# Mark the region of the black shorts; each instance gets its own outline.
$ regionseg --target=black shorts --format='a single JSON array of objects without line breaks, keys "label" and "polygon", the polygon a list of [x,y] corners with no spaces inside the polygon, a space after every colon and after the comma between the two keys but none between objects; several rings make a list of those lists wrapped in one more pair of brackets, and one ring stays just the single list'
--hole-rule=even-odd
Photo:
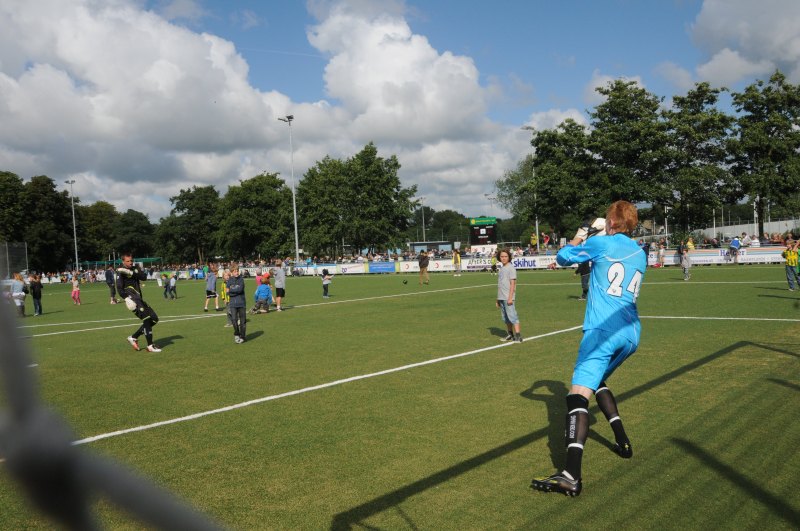
[{"label": "black shorts", "polygon": [[208,290],[206,290],[206,297],[209,298],[215,298],[218,296],[217,292]]},{"label": "black shorts", "polygon": [[136,310],[133,312],[137,317],[143,321],[149,318],[152,324],[156,324],[159,320],[157,315],[153,309],[144,301],[138,301]]},{"label": "black shorts", "polygon": [[283,288],[276,287],[275,290],[275,296],[278,297],[284,297],[285,295],[285,289]]}]

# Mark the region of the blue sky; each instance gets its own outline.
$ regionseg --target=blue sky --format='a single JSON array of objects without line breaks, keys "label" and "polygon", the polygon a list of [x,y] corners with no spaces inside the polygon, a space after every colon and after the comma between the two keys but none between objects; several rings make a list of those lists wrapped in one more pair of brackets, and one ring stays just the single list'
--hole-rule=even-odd
[{"label": "blue sky", "polygon": [[170,197],[187,188],[212,184],[223,194],[228,186],[267,170],[288,179],[291,169],[287,127],[276,118],[293,113],[294,168],[297,178],[323,157],[348,158],[373,141],[382,156],[398,155],[402,185],[418,187],[418,193],[432,209],[454,209],[470,216],[508,214],[486,198],[494,192],[494,183],[530,152],[530,135],[519,127],[551,128],[568,117],[588,124],[587,111],[602,101],[593,89],[619,77],[637,82],[669,103],[672,95],[683,94],[700,80],[738,90],[780,68],[794,84],[800,82],[800,3],[796,0],[614,0],[600,1],[312,0],[302,1],[209,0],[0,0],[0,168],[24,177],[46,174],[60,182],[75,178],[75,193],[85,204],[105,199],[121,210],[133,208],[147,213],[154,222],[170,212]]},{"label": "blue sky", "polygon": [[[650,90],[666,97],[676,93],[676,87],[653,70],[662,62],[671,61],[689,69],[701,61],[703,54],[692,43],[690,28],[703,3],[698,0],[672,1],[624,1],[597,2],[581,1],[545,2],[506,1],[489,4],[483,1],[438,0],[430,2],[406,2],[406,18],[414,33],[425,36],[436,50],[467,56],[476,63],[482,85],[500,84],[505,93],[495,101],[488,115],[494,119],[509,123],[523,123],[530,112],[558,107],[588,108],[583,97],[584,88],[595,70],[611,76],[645,77]],[[317,22],[301,2],[209,1],[201,3],[208,15],[196,20],[178,20],[189,27],[214,33],[232,41],[251,67],[249,81],[263,90],[279,90],[302,102],[327,98],[323,77],[327,57],[309,44],[305,30]]]}]

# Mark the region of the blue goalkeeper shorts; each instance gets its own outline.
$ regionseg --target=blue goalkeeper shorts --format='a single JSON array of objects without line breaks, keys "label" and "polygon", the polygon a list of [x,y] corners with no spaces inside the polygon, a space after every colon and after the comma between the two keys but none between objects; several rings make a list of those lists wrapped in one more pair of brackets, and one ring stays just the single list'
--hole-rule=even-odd
[{"label": "blue goalkeeper shorts", "polygon": [[579,349],[578,356],[573,373],[572,384],[586,387],[596,391],[601,383],[607,379],[626,359],[636,351],[638,344],[631,341],[630,337],[624,333],[607,331],[599,329],[585,330]]}]

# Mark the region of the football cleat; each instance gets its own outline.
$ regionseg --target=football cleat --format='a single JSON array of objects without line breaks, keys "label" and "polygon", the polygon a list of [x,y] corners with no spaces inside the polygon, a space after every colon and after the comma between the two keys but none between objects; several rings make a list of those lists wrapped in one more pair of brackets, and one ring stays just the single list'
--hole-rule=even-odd
[{"label": "football cleat", "polygon": [[132,346],[135,351],[139,351],[140,350],[137,339],[136,339],[131,336],[127,338],[127,340],[131,346]]},{"label": "football cleat", "polygon": [[512,341],[514,340],[514,336],[512,333],[508,333],[503,339],[502,337],[502,341]]},{"label": "football cleat", "polygon": [[155,353],[162,352],[162,348],[161,350],[157,345],[153,344],[154,345],[150,345],[147,347],[147,351]]},{"label": "football cleat", "polygon": [[626,459],[631,458],[633,454],[632,447],[629,441],[621,444],[619,443],[615,443],[612,448],[612,450],[621,457]]},{"label": "football cleat", "polygon": [[582,488],[582,483],[580,479],[572,480],[567,477],[563,471],[544,478],[534,478],[531,483],[530,487],[535,490],[548,493],[553,492],[560,493],[571,497],[575,497],[580,495]]}]

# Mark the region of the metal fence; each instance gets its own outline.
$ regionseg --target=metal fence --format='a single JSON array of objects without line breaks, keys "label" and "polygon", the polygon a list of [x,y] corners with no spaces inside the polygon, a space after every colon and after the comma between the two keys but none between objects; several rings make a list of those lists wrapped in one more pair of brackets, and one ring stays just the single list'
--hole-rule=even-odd
[{"label": "metal fence", "polygon": [[27,244],[24,242],[0,242],[0,279],[5,279],[10,278],[13,273],[27,271],[28,267]]}]

